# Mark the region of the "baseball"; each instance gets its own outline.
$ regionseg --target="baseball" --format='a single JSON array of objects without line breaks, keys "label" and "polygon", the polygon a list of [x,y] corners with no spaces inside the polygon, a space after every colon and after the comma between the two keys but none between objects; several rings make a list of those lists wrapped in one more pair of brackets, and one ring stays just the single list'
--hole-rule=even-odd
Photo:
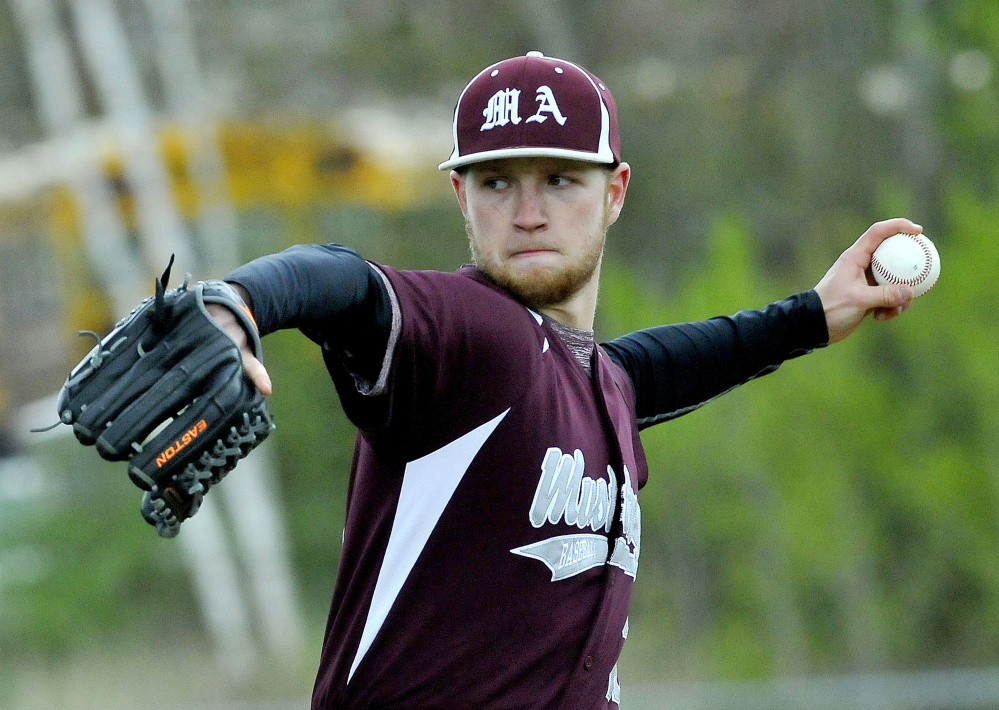
[{"label": "baseball", "polygon": [[878,284],[904,284],[912,287],[916,298],[925,293],[937,282],[940,270],[940,262],[938,252],[931,240],[924,236],[899,233],[885,239],[874,252],[871,264],[873,275]]}]

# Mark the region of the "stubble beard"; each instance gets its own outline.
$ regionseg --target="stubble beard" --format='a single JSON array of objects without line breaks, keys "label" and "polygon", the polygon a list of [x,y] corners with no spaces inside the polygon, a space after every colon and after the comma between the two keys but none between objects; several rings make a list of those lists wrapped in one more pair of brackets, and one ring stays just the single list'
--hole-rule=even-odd
[{"label": "stubble beard", "polygon": [[492,256],[482,253],[477,247],[474,232],[470,222],[466,219],[465,226],[473,262],[492,281],[510,293],[523,304],[534,309],[543,308],[563,303],[580,291],[593,277],[601,263],[606,237],[606,226],[602,227],[598,235],[591,235],[590,247],[577,258],[558,267],[536,268],[522,274],[515,273],[509,262],[500,264]]}]

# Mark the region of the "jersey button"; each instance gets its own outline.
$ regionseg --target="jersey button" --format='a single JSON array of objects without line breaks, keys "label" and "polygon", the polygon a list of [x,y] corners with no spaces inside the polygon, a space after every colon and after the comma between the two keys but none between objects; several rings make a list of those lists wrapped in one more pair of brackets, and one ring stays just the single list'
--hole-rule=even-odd
[{"label": "jersey button", "polygon": [[589,670],[593,667],[594,661],[592,654],[585,657],[583,666],[585,670]]}]

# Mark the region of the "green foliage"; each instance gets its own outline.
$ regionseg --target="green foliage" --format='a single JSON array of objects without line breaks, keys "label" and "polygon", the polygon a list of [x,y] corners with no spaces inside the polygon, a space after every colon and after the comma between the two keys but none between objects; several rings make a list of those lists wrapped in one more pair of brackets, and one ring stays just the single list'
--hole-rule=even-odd
[{"label": "green foliage", "polygon": [[[176,547],[159,539],[138,513],[142,493],[126,479],[124,465],[102,462],[92,450],[83,450],[75,441],[63,440],[48,446],[41,458],[56,493],[39,504],[6,505],[4,516],[14,513],[18,518],[3,530],[4,573],[10,572],[11,560],[32,561],[29,574],[16,576],[12,583],[6,573],[0,599],[0,665],[35,654],[52,657],[70,654],[98,642],[133,634],[154,636],[171,633],[171,619],[197,619],[197,613],[189,594],[176,594],[185,577]],[[179,624],[186,631],[198,627]]]},{"label": "green foliage", "polygon": [[[996,211],[964,190],[953,190],[946,203],[952,226],[940,240],[943,267],[942,282],[900,319],[887,323],[869,322],[850,340],[785,364],[778,373],[749,384],[679,420],[654,427],[643,434],[652,476],[643,494],[644,547],[629,641],[622,666],[641,680],[670,675],[753,677],[782,673],[995,663],[998,634],[987,620],[999,611],[994,444],[998,327],[993,318],[995,290],[981,275],[999,267]],[[640,286],[626,267],[605,265],[602,328],[612,335],[656,323],[698,319],[773,300],[803,287],[768,279],[751,251],[753,236],[740,220],[725,217],[711,228],[705,267],[676,285],[669,301]],[[857,236],[843,233],[843,249]]]},{"label": "green foliage", "polygon": [[274,393],[269,400],[277,427],[273,435],[280,483],[281,498],[287,502],[289,533],[294,545],[293,558],[312,615],[325,613],[332,590],[344,522],[347,481],[354,448],[354,430],[340,408],[335,391],[325,370],[318,346],[293,330],[270,335],[264,340],[267,365],[274,381]]}]

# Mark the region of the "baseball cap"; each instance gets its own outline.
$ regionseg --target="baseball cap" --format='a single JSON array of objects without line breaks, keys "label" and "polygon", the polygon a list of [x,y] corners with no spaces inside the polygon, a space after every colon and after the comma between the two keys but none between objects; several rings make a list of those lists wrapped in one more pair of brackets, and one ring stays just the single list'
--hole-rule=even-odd
[{"label": "baseball cap", "polygon": [[438,166],[441,171],[488,160],[515,157],[557,157],[614,165],[620,162],[620,144],[615,103],[610,91],[600,79],[580,65],[533,51],[524,56],[503,60],[484,69],[463,90],[455,107],[453,125],[454,146],[450,157]]}]

